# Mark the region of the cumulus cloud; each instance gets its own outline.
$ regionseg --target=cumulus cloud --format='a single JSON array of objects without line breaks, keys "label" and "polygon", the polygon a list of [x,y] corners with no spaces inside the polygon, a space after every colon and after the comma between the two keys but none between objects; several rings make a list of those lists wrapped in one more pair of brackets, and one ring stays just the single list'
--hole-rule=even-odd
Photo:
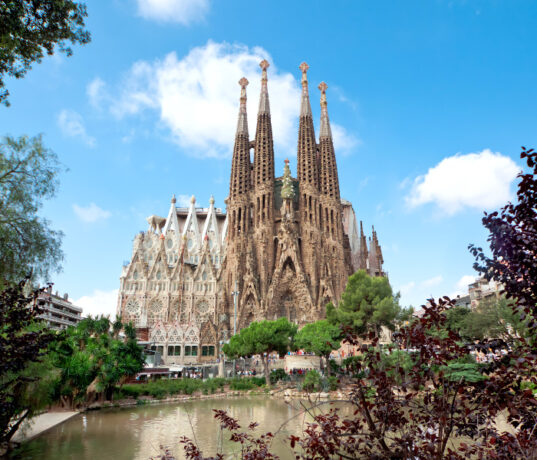
[{"label": "cumulus cloud", "polygon": [[410,282],[401,286],[399,290],[402,296],[406,296],[411,293],[414,289],[416,285],[417,284],[413,281]]},{"label": "cumulus cloud", "polygon": [[109,218],[111,216],[111,212],[103,209],[98,206],[94,203],[92,203],[85,207],[74,204],[73,209],[78,218],[83,221],[88,223],[92,223]]},{"label": "cumulus cloud", "polygon": [[95,139],[87,133],[82,116],[73,110],[65,109],[60,112],[57,119],[58,125],[65,136],[79,138],[90,147],[94,147],[96,143]]},{"label": "cumulus cloud", "polygon": [[427,299],[432,297],[435,298],[445,295],[443,279],[442,275],[438,275],[428,279],[419,281],[411,281],[405,284],[399,286],[397,290],[401,293],[401,305],[412,305],[416,308],[426,303]]},{"label": "cumulus cloud", "polygon": [[76,306],[83,308],[82,316],[86,317],[89,315],[95,316],[100,315],[110,315],[111,319],[115,319],[116,313],[118,294],[118,289],[110,291],[104,291],[96,289],[92,294],[81,297],[73,302]]},{"label": "cumulus cloud", "polygon": [[438,285],[442,282],[443,278],[441,275],[439,275],[432,278],[426,280],[421,283],[421,287],[426,288],[433,287]]},{"label": "cumulus cloud", "polygon": [[177,204],[179,207],[188,207],[190,206],[190,202],[191,196],[182,194],[178,195],[176,196]]},{"label": "cumulus cloud", "polygon": [[[264,49],[209,41],[206,45],[192,49],[189,54],[181,58],[174,52],[155,62],[139,61],[133,65],[115,92],[98,83],[94,83],[100,98],[105,98],[112,114],[119,118],[135,115],[147,110],[156,110],[164,127],[169,130],[174,141],[193,155],[204,157],[221,157],[231,155],[237,121],[240,90],[237,82],[243,75],[249,80],[248,93],[248,114],[250,137],[254,137],[260,89],[260,76],[259,62],[264,59],[271,61],[271,57]],[[272,63],[269,69],[269,92],[276,156],[291,156],[295,154],[300,93],[299,85],[293,74],[281,71]],[[336,148],[349,150],[358,144],[358,140],[336,124],[332,124]]]},{"label": "cumulus cloud", "polygon": [[512,159],[499,153],[495,153],[488,149],[478,153],[459,154],[443,159],[439,164],[432,168],[424,175],[417,177],[414,181],[410,193],[407,197],[407,202],[412,208],[428,203],[434,203],[441,210],[451,215],[466,207],[480,210],[491,209],[505,204],[511,197],[511,185],[520,169]]},{"label": "cumulus cloud", "polygon": [[450,297],[455,298],[458,296],[463,296],[468,294],[468,285],[474,282],[478,278],[474,275],[464,275],[459,279],[455,285],[454,290],[450,295]]},{"label": "cumulus cloud", "polygon": [[173,22],[185,25],[198,21],[204,18],[209,9],[209,0],[137,0],[138,14],[145,19],[154,20],[158,22]]},{"label": "cumulus cloud", "polygon": [[337,153],[347,154],[352,153],[353,149],[361,145],[361,140],[359,139],[351,133],[347,132],[345,128],[335,123],[331,122],[331,129],[333,137],[334,147]]},{"label": "cumulus cloud", "polygon": [[88,85],[86,91],[90,104],[98,109],[103,101],[103,95],[105,88],[105,82],[99,77],[95,77]]}]

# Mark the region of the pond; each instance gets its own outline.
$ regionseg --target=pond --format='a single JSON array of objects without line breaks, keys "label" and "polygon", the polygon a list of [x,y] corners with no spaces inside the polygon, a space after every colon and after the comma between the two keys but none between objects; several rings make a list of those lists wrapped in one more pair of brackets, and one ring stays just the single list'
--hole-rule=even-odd
[{"label": "pond", "polygon": [[[160,445],[169,446],[177,459],[184,459],[183,446],[179,441],[183,435],[195,439],[205,455],[214,455],[219,447],[227,454],[237,449],[237,445],[229,442],[229,432],[222,433],[218,423],[214,418],[212,409],[223,409],[236,419],[245,430],[250,422],[256,421],[260,424],[254,433],[261,434],[268,431],[274,432],[280,430],[273,444],[273,451],[283,459],[293,458],[290,448],[284,441],[291,434],[300,434],[306,422],[311,420],[310,415],[304,414],[300,402],[295,400],[288,403],[281,399],[260,396],[209,400],[197,400],[173,404],[146,405],[119,409],[108,409],[83,413],[54,428],[35,439],[23,445],[12,457],[17,459],[62,460],[72,459],[83,460],[131,459],[147,460],[158,455]],[[328,404],[324,410],[330,410]]]}]

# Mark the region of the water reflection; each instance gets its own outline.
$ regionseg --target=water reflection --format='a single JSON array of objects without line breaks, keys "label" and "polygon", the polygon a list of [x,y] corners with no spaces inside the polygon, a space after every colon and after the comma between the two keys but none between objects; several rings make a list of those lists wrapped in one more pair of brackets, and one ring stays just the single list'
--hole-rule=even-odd
[{"label": "water reflection", "polygon": [[[220,446],[227,453],[232,453],[232,449],[239,449],[236,445],[228,441],[230,435],[226,432],[221,433],[220,427],[214,418],[212,409],[223,409],[238,420],[245,431],[250,423],[256,421],[260,425],[255,432],[259,434],[269,431],[274,432],[281,429],[273,444],[273,449],[282,459],[293,458],[291,451],[284,441],[291,434],[301,434],[305,422],[310,420],[309,415],[304,415],[298,402],[288,404],[284,401],[261,397],[194,401],[171,405],[157,405],[89,412],[73,418],[25,445],[13,458],[49,460],[54,459],[100,460],[113,459],[133,459],[146,460],[158,454],[160,445],[169,446],[178,460],[184,458],[183,448],[179,441],[182,436],[193,437],[206,455],[213,455]],[[286,421],[300,413],[289,423],[281,427]]]}]

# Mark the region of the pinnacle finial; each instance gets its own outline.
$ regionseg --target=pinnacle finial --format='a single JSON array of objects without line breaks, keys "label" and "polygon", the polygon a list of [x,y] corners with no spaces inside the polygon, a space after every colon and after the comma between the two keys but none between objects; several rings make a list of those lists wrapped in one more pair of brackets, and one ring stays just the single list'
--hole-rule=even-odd
[{"label": "pinnacle finial", "polygon": [[172,196],[171,203],[174,204],[176,203],[176,198],[174,193]]},{"label": "pinnacle finial", "polygon": [[302,85],[307,84],[307,72],[309,68],[309,66],[306,62],[302,62],[302,63],[299,67],[299,68],[302,72]]},{"label": "pinnacle finial", "polygon": [[327,102],[326,97],[326,90],[328,87],[328,86],[325,82],[321,82],[318,87],[321,92],[321,104],[322,106],[326,106]]},{"label": "pinnacle finial", "polygon": [[246,88],[249,83],[245,77],[242,77],[238,82],[241,87],[239,116],[237,128],[237,134],[247,134],[248,132],[246,110],[246,100],[247,102]]},{"label": "pinnacle finial", "polygon": [[327,137],[331,138],[332,136],[330,127],[327,107],[326,90],[328,86],[325,82],[321,82],[318,87],[321,92],[320,104],[321,106],[321,118],[320,137]]},{"label": "pinnacle finial", "polygon": [[209,202],[211,205],[214,205],[215,201],[214,197],[215,196],[211,195]]},{"label": "pinnacle finial", "polygon": [[258,114],[266,113],[270,113],[270,110],[268,98],[268,84],[267,69],[270,65],[268,61],[265,59],[259,64],[262,70],[261,87],[261,95],[259,105],[259,109]]},{"label": "pinnacle finial", "polygon": [[196,196],[192,195],[190,201],[193,205],[196,201],[195,197]]},{"label": "pinnacle finial", "polygon": [[284,162],[287,166],[289,164],[289,160],[286,158],[284,161]]}]

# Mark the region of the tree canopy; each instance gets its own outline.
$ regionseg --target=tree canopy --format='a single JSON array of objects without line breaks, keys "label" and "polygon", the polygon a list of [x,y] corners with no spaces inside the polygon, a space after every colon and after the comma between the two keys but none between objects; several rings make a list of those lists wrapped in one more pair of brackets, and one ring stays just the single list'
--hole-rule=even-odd
[{"label": "tree canopy", "polygon": [[270,383],[268,365],[267,360],[264,354],[277,353],[282,356],[287,352],[293,338],[297,332],[297,326],[289,322],[287,318],[282,318],[273,321],[265,320],[258,322],[253,322],[247,327],[241,330],[239,334],[232,336],[228,344],[223,345],[223,351],[229,358],[242,357],[248,357],[254,355],[260,355],[264,368],[264,372],[267,384]]},{"label": "tree canopy", "polygon": [[[72,406],[81,401],[91,403],[93,398],[97,397],[111,399],[115,385],[123,383],[125,377],[134,375],[143,368],[144,360],[142,349],[136,344],[136,336],[134,328],[128,324],[122,324],[119,319],[113,324],[106,316],[94,319],[90,317],[83,320],[76,327],[67,329],[58,339],[51,348],[52,361],[62,371],[56,383],[56,392],[64,404]],[[118,337],[121,330],[125,332],[125,338]]]},{"label": "tree canopy", "polygon": [[[296,334],[294,341],[295,346],[308,352],[314,353],[318,356],[326,359],[326,364],[328,364],[328,360],[330,354],[333,350],[337,350],[340,346],[341,329],[331,323],[327,320],[321,320],[306,325]],[[330,366],[328,365],[326,367],[328,373],[330,373]]]},{"label": "tree canopy", "polygon": [[327,317],[332,324],[351,327],[356,333],[361,334],[372,331],[379,335],[381,325],[393,329],[395,321],[402,312],[398,299],[398,295],[394,295],[388,279],[384,277],[370,277],[365,270],[360,270],[350,276],[338,308],[329,303],[327,307]]},{"label": "tree canopy", "polygon": [[[25,280],[7,288],[0,293],[0,446],[8,441],[12,437],[20,423],[36,409],[33,401],[29,401],[26,397],[28,386],[34,383],[37,378],[36,372],[38,368],[33,367],[33,372],[28,372],[29,369],[43,360],[48,345],[54,338],[54,334],[42,329],[37,323],[37,315],[42,313],[37,304],[37,297],[40,291],[35,291],[29,295],[24,294]],[[18,422],[12,423],[16,417]]]},{"label": "tree canopy", "polygon": [[62,232],[51,229],[48,220],[36,216],[45,199],[53,197],[57,190],[60,167],[56,154],[44,146],[40,135],[32,138],[25,136],[16,139],[7,135],[0,144],[0,285],[6,282],[16,282],[32,272],[34,278],[46,279],[52,271],[59,270],[63,255],[60,248],[62,236]]},{"label": "tree canopy", "polygon": [[[475,258],[474,268],[489,280],[493,279],[503,285],[508,298],[516,299],[517,310],[524,314],[537,318],[537,169],[537,152],[533,149],[528,150],[522,147],[521,158],[526,160],[529,171],[518,175],[519,180],[517,192],[517,202],[509,203],[500,210],[485,215],[482,220],[484,226],[489,232],[488,239],[491,255],[486,255],[482,248],[470,244],[469,248]],[[529,320],[528,326],[537,332],[537,320]]]},{"label": "tree canopy", "polygon": [[50,55],[54,54],[56,47],[68,56],[73,54],[69,44],[87,44],[90,40],[90,34],[85,28],[84,20],[87,15],[85,4],[69,0],[44,1],[40,0],[3,0],[0,4],[0,104],[9,105],[8,97],[10,92],[6,89],[4,78],[8,76],[21,79],[31,67],[32,63],[41,61],[45,54]]}]

